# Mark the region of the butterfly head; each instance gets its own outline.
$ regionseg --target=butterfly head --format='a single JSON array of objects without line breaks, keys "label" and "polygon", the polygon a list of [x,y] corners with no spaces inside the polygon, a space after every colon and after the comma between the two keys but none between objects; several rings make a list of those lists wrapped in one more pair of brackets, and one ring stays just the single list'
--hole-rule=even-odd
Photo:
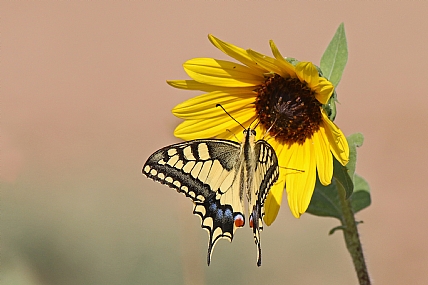
[{"label": "butterfly head", "polygon": [[248,136],[252,137],[251,136],[255,137],[256,135],[256,131],[254,129],[248,128],[249,129],[245,129],[244,132],[243,130],[244,136]]},{"label": "butterfly head", "polygon": [[243,131],[244,137],[245,142],[250,143],[254,143],[256,135],[256,133],[255,129],[248,128]]}]

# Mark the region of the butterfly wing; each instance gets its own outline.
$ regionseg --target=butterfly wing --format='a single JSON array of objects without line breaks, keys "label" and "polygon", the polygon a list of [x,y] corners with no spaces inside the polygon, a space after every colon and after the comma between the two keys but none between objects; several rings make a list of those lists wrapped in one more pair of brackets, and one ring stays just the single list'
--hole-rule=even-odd
[{"label": "butterfly wing", "polygon": [[[278,159],[275,151],[271,145],[267,142],[263,140],[257,140],[255,147],[256,166],[255,175],[257,183],[255,184],[258,188],[256,193],[259,198],[261,204],[261,208],[263,209],[265,201],[271,188],[275,183],[278,179],[279,175],[279,170]],[[263,214],[264,217],[264,211]]]},{"label": "butterfly wing", "polygon": [[220,238],[226,238],[232,241],[235,230],[244,225],[244,212],[239,180],[240,162],[240,144],[232,141],[213,139],[195,140],[167,146],[157,151],[150,156],[143,167],[143,172],[147,177],[173,188],[190,198],[195,204],[193,213],[201,217],[201,226],[209,232],[209,238],[207,262],[209,266],[213,248]]},{"label": "butterfly wing", "polygon": [[256,165],[255,168],[253,188],[253,194],[249,203],[251,213],[250,216],[250,225],[252,228],[255,241],[258,248],[258,256],[257,265],[261,267],[261,254],[260,231],[263,230],[263,223],[262,219],[264,215],[264,203],[271,187],[277,180],[279,176],[279,171],[278,160],[274,149],[270,144],[263,140],[259,140],[255,143],[254,152],[254,156]]}]

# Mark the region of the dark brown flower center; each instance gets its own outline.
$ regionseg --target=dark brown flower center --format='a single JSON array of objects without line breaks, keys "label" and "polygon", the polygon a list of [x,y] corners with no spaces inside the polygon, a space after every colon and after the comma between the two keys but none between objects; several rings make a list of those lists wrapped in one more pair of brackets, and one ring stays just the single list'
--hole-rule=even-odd
[{"label": "dark brown flower center", "polygon": [[321,109],[320,111],[321,104],[315,97],[315,92],[309,88],[305,82],[302,83],[298,78],[284,78],[276,74],[270,77],[256,90],[257,96],[255,105],[257,114],[261,124],[266,129],[270,129],[269,134],[282,143],[291,144],[296,142],[302,144],[318,130],[322,120]]}]

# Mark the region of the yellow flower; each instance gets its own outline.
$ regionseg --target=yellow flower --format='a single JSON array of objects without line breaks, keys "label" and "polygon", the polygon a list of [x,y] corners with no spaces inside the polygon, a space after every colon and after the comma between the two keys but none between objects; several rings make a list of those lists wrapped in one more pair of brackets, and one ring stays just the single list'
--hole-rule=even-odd
[{"label": "yellow flower", "polygon": [[184,70],[194,80],[172,80],[168,82],[171,86],[182,89],[203,91],[207,93],[188,100],[176,106],[172,111],[175,116],[185,119],[175,130],[174,135],[185,140],[212,137],[228,139],[242,138],[242,127],[228,117],[221,108],[215,108],[216,104],[220,104],[238,121],[247,128],[257,118],[259,122],[256,128],[257,136],[268,141],[276,151],[279,160],[280,174],[278,181],[272,188],[265,202],[265,221],[268,226],[274,221],[280,208],[284,187],[286,188],[289,207],[294,216],[298,217],[307,210],[314,190],[317,172],[320,182],[324,185],[330,185],[333,173],[333,155],[344,166],[349,160],[349,147],[343,132],[328,118],[321,105],[326,104],[333,92],[334,87],[329,81],[319,75],[316,67],[311,62],[301,62],[294,65],[285,60],[273,42],[269,41],[274,58],[250,50],[246,50],[220,40],[209,34],[209,39],[218,49],[243,64],[210,58],[195,58],[183,63]]}]

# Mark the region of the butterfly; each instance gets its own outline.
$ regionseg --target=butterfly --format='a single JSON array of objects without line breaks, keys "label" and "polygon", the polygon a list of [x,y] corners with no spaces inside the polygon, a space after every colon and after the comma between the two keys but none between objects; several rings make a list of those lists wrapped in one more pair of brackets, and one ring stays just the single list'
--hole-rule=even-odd
[{"label": "butterfly", "polygon": [[244,137],[241,143],[229,140],[217,139],[199,139],[175,144],[164,147],[153,153],[144,164],[142,171],[147,177],[175,189],[191,199],[194,203],[193,213],[201,218],[201,227],[207,230],[209,235],[207,262],[210,266],[213,249],[218,240],[222,238],[232,241],[236,229],[244,226],[245,222],[244,199],[247,199],[249,207],[249,224],[252,229],[257,249],[257,265],[261,266],[261,255],[260,232],[263,228],[264,203],[271,187],[277,180],[279,175],[278,159],[272,146],[263,139],[255,141],[256,130],[249,128],[244,130]]}]

